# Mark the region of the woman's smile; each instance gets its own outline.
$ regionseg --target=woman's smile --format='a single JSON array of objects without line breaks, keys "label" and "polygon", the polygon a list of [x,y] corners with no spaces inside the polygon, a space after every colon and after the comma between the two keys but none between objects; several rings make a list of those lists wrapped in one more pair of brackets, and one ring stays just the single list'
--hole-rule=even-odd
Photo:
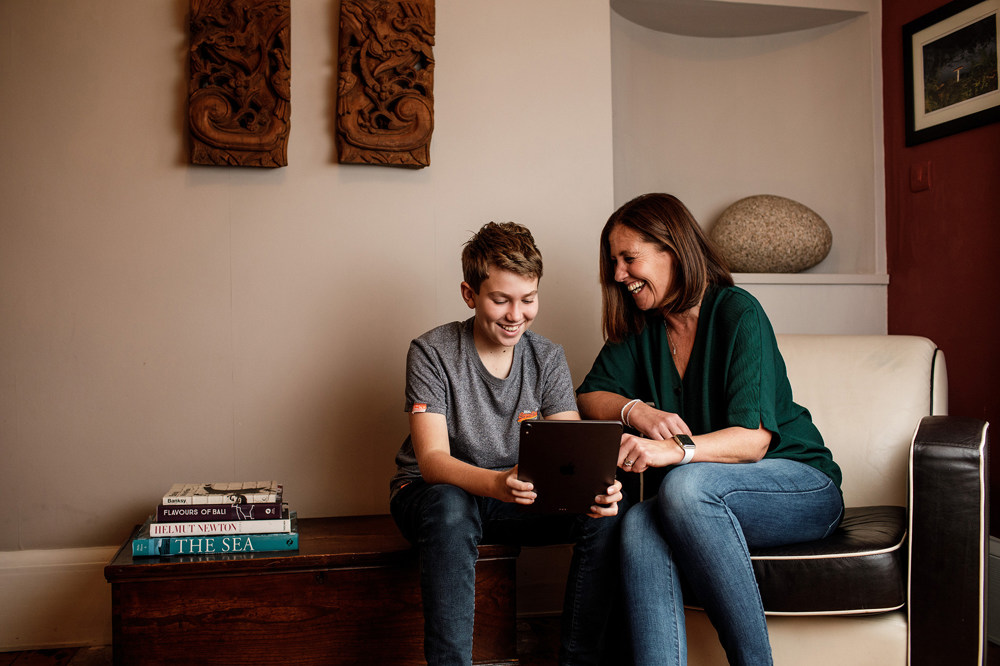
[{"label": "woman's smile", "polygon": [[645,286],[646,282],[640,280],[627,285],[627,289],[634,295],[641,289]]}]

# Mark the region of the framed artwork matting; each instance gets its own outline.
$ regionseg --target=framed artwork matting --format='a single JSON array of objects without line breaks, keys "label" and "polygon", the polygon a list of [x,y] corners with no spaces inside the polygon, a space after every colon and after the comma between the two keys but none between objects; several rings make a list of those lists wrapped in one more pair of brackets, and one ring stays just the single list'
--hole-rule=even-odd
[{"label": "framed artwork matting", "polygon": [[998,85],[998,15],[1000,0],[955,0],[903,26],[904,84],[906,112],[906,145],[910,146],[936,139],[1000,120],[1000,89]]}]

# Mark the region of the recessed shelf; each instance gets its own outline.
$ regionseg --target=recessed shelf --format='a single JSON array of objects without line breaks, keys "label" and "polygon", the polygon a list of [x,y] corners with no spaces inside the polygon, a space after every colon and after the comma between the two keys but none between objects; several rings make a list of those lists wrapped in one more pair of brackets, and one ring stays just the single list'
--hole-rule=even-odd
[{"label": "recessed shelf", "polygon": [[611,7],[622,17],[647,28],[672,34],[697,37],[742,37],[784,33],[831,25],[857,17],[866,12],[850,10],[711,0],[611,0]]},{"label": "recessed shelf", "polygon": [[[733,201],[752,194],[778,194],[806,204],[825,218],[836,241],[824,263],[803,274],[735,274],[736,282],[761,292],[805,299],[833,293],[836,299],[877,298],[884,302],[889,281],[885,267],[882,141],[880,82],[873,77],[880,69],[879,0],[611,0],[614,100],[615,194],[622,201],[639,192],[660,191],[667,182],[707,227]],[[848,116],[835,100],[847,98],[858,100]]]}]

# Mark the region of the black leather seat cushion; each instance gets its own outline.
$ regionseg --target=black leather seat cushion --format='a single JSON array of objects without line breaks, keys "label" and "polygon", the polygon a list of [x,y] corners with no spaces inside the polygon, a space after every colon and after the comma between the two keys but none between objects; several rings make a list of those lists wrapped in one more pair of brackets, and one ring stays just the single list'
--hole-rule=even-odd
[{"label": "black leather seat cushion", "polygon": [[859,614],[884,612],[902,607],[906,603],[907,522],[905,508],[896,506],[848,507],[841,524],[833,535],[822,540],[779,547],[752,550],[751,555],[765,610],[770,614]]}]

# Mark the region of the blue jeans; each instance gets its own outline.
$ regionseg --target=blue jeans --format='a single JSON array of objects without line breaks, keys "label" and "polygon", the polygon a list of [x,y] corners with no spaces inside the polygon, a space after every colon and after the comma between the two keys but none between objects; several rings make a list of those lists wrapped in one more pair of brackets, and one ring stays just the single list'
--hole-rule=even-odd
[{"label": "blue jeans", "polygon": [[623,518],[621,541],[623,589],[636,665],[688,663],[681,580],[687,584],[715,626],[730,663],[763,666],[772,662],[765,616],[748,549],[822,539],[834,531],[842,517],[843,503],[837,487],[826,475],[803,463],[781,459],[766,459],[750,464],[695,463],[670,470],[662,482],[657,496],[632,508]]},{"label": "blue jeans", "polygon": [[[598,664],[605,626],[619,589],[619,516],[594,519],[587,516],[532,514],[514,504],[472,495],[454,485],[430,484],[418,479],[402,489],[393,498],[390,505],[391,512],[403,535],[418,547],[425,625],[424,653],[429,665],[452,664],[466,666],[471,663],[475,596],[475,567],[479,542],[535,545],[575,543],[564,601],[560,655],[560,664]],[[620,502],[619,515],[625,510]]]}]

